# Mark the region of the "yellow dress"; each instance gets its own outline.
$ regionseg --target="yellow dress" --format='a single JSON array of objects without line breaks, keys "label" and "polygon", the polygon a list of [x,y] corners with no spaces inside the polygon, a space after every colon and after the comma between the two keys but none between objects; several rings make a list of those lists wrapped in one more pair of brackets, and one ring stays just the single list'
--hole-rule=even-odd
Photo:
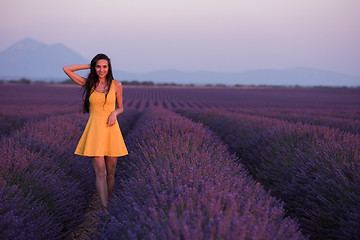
[{"label": "yellow dress", "polygon": [[106,103],[105,98],[106,93],[101,93],[94,91],[91,94],[89,99],[90,103],[90,113],[88,121],[82,136],[75,151],[75,154],[89,157],[98,156],[120,157],[128,154],[128,152],[123,139],[118,122],[110,127],[107,126],[107,121],[111,112],[115,110],[116,98],[114,86],[114,82],[113,80],[107,96]]}]

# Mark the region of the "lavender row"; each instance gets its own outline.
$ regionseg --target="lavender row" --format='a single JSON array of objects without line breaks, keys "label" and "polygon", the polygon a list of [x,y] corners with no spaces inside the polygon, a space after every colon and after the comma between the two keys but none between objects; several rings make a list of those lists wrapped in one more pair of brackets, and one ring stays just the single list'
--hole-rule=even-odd
[{"label": "lavender row", "polygon": [[22,128],[26,122],[31,121],[35,121],[42,120],[55,115],[65,115],[70,114],[76,112],[80,112],[80,105],[65,106],[39,105],[28,105],[24,104],[20,106],[1,106],[0,119],[1,124],[0,127],[0,136],[9,136],[14,131]]},{"label": "lavender row", "polygon": [[360,134],[360,111],[355,108],[345,109],[338,110],[329,108],[321,109],[312,109],[276,108],[241,108],[239,109],[229,109],[226,111],[241,113],[251,115],[261,116],[294,122],[295,123],[300,122],[304,124],[308,124],[315,125],[324,126],[332,128],[337,128],[344,131],[347,131],[354,134]]},{"label": "lavender row", "polygon": [[355,110],[360,108],[360,89],[321,88],[219,88],[197,87],[192,88],[186,87],[132,87],[126,86],[124,89],[124,105],[127,107],[133,107],[139,110],[146,108],[152,105],[163,107],[169,109],[178,109],[184,107],[206,109],[240,109],[238,108],[253,109],[263,108],[270,109],[296,109],[302,111],[311,109],[315,112],[324,110],[340,112],[344,110],[352,110],[359,116],[360,112]]},{"label": "lavender row", "polygon": [[304,232],[311,235],[312,239],[356,239],[360,234],[360,210],[359,206],[360,196],[360,136],[325,127],[307,125],[241,114],[228,113],[221,111],[196,112],[191,110],[183,110],[181,113],[208,126],[213,130],[230,146],[231,150],[241,157],[241,161],[248,169],[256,180],[260,181],[266,188],[285,202],[285,207],[291,215],[298,218]]},{"label": "lavender row", "polygon": [[227,149],[215,135],[200,125],[178,115],[163,109],[147,109],[141,116],[134,129],[125,140],[131,154],[120,162],[121,169],[117,173],[117,189],[109,205],[110,219],[105,224],[99,226],[99,234],[93,238],[118,239],[304,239],[294,220],[284,216],[282,204],[265,192],[261,186],[249,177],[241,164],[236,164],[236,157],[230,154]]},{"label": "lavender row", "polygon": [[[71,114],[64,116],[55,116],[42,121],[34,122],[27,122],[21,130],[14,132],[10,137],[2,138],[0,165],[0,195],[1,199],[0,214],[0,239],[60,239],[66,237],[73,227],[81,222],[92,195],[95,191],[94,182],[95,176],[90,162],[85,158],[73,154],[75,147],[85,125],[87,116],[82,114]],[[120,126],[128,124],[128,120],[133,120],[136,114],[129,110],[119,122]]]},{"label": "lavender row", "polygon": [[81,87],[60,87],[40,85],[18,85],[4,84],[0,86],[0,122],[2,123],[0,126],[0,136],[9,136],[14,130],[19,129],[28,121],[35,121],[44,119],[51,116],[69,114],[81,111]]},{"label": "lavender row", "polygon": [[[2,189],[1,198],[4,204],[2,208],[1,236],[5,239],[57,239],[66,235],[72,227],[80,222],[87,205],[87,195],[82,184],[68,173],[74,168],[67,168],[72,160],[74,165],[85,160],[65,154],[72,141],[66,137],[76,135],[76,127],[71,126],[72,118],[53,118],[37,123],[30,123],[11,137],[2,139],[1,153],[3,153],[0,160]],[[65,131],[56,131],[57,125],[59,130],[66,126]],[[91,173],[86,171],[87,167],[83,167],[83,173]],[[11,192],[16,191],[16,196]]]}]

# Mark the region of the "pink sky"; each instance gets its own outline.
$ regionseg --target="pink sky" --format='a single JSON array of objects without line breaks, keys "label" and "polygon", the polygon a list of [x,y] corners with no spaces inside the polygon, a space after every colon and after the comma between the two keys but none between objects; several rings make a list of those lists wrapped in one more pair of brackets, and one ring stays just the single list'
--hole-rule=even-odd
[{"label": "pink sky", "polygon": [[98,52],[104,52],[110,56],[115,68],[127,71],[141,72],[164,69],[173,69],[190,71],[197,70],[232,72],[264,68],[274,68],[279,69],[302,66],[360,75],[360,0],[201,0],[75,0],[50,1],[42,0],[13,0],[0,2],[0,52],[15,42],[28,37],[47,44],[63,43],[89,60]]}]

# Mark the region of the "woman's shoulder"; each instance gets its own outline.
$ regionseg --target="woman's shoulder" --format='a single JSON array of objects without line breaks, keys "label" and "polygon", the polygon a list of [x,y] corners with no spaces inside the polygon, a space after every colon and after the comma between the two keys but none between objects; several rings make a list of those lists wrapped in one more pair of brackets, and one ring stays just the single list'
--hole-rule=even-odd
[{"label": "woman's shoulder", "polygon": [[114,79],[112,84],[114,85],[115,92],[122,92],[122,85],[120,81],[115,80]]},{"label": "woman's shoulder", "polygon": [[115,87],[122,86],[121,82],[117,80],[114,79],[112,82],[115,86]]}]

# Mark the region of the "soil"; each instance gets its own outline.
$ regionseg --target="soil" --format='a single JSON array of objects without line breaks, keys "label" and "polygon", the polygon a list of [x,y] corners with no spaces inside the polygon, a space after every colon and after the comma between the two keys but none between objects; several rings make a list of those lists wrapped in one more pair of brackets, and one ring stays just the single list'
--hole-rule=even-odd
[{"label": "soil", "polygon": [[92,234],[97,232],[96,225],[97,227],[98,222],[97,213],[101,211],[102,211],[101,205],[98,197],[97,194],[94,194],[90,203],[88,207],[88,211],[85,213],[84,217],[84,221],[73,229],[73,231],[69,234],[67,238],[63,239],[64,240],[89,240],[91,235]]}]

